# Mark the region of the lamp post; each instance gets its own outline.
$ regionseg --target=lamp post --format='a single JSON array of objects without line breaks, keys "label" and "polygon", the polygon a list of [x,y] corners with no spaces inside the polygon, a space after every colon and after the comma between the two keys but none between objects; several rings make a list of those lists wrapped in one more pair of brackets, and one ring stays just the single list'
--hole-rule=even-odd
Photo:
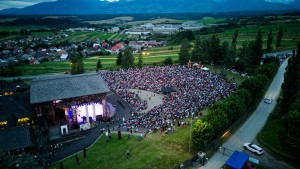
[{"label": "lamp post", "polygon": [[192,121],[193,113],[192,112],[190,113],[191,119],[191,123],[190,127],[191,125],[190,130],[190,136],[189,149],[189,153],[191,148],[192,134]]}]

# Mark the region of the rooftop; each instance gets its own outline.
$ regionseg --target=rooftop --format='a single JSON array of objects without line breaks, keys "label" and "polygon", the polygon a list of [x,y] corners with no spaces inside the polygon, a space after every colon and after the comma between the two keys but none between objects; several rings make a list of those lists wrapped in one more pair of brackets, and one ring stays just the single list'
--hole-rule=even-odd
[{"label": "rooftop", "polygon": [[63,75],[44,78],[40,78],[32,80],[30,87],[30,103],[34,104],[35,103],[39,103],[51,101],[77,97],[81,96],[85,96],[102,93],[106,93],[110,91],[100,74],[83,74],[79,75]]}]

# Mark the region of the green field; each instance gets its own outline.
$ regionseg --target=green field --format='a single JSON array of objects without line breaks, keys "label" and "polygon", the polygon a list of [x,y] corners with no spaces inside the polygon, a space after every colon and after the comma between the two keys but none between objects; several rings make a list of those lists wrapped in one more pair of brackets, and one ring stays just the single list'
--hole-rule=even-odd
[{"label": "green field", "polygon": [[65,38],[58,40],[57,40],[52,43],[56,43],[64,41],[78,42],[81,41],[88,41],[105,40],[110,40],[119,39],[119,40],[128,38],[129,39],[135,39],[139,36],[133,35],[122,34],[116,33],[109,33],[100,31],[86,32],[81,31],[77,32],[68,32],[69,36]]},{"label": "green field", "polygon": [[222,22],[226,20],[226,18],[220,18],[216,19],[211,17],[204,17],[200,20],[196,20],[196,22],[206,24],[204,25],[215,24],[219,22]]},{"label": "green field", "polygon": [[[0,27],[0,31],[6,31],[11,32],[15,31],[19,33],[21,29],[32,30],[46,29],[50,29],[49,27],[45,26],[27,25],[29,26],[2,26]],[[55,34],[52,32],[32,32],[30,36],[35,37],[51,36]],[[4,41],[7,40],[20,38],[24,37],[28,37],[27,36],[19,35],[11,35],[7,36],[4,36],[6,37],[0,36],[0,41]]]},{"label": "green field", "polygon": [[[152,168],[161,169],[172,168],[188,159],[191,159],[196,153],[196,148],[192,145],[189,153],[190,127],[177,127],[175,132],[168,134],[160,134],[160,132],[148,134],[142,141],[137,141],[137,136],[132,135],[128,141],[127,135],[122,135],[122,139],[118,140],[117,134],[112,134],[112,140],[108,143],[105,142],[105,136],[101,137],[91,148],[87,149],[87,158],[83,159],[83,153],[81,152],[77,155],[81,160],[80,166],[76,164],[75,156],[72,156],[62,161],[65,168],[72,168],[85,169],[89,168],[94,169],[103,169],[120,168],[127,169],[131,168],[137,169],[141,168],[142,169]],[[129,159],[126,158],[126,151],[130,149],[131,155]],[[56,169],[60,168],[58,163],[49,167],[52,169],[56,168]]]}]

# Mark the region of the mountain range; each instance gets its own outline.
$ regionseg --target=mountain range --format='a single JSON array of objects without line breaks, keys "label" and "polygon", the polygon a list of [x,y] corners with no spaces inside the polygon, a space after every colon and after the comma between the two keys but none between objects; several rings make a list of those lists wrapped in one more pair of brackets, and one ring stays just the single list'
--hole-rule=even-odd
[{"label": "mountain range", "polygon": [[20,9],[12,8],[0,10],[0,14],[13,15],[62,15],[95,14],[139,14],[162,13],[197,13],[220,12],[247,11],[259,11],[296,10],[300,10],[300,0],[295,0],[286,4],[281,3],[267,2],[264,0],[122,0],[111,2],[96,0],[58,0],[53,2],[46,2],[40,3]]}]

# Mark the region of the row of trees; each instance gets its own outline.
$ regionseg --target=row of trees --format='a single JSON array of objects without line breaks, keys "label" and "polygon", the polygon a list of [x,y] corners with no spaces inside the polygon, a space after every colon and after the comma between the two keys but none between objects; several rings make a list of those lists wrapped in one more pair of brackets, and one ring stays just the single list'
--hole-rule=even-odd
[{"label": "row of trees", "polygon": [[286,67],[286,72],[284,76],[284,82],[282,86],[282,98],[280,102],[280,106],[282,118],[281,117],[282,128],[283,128],[280,134],[281,140],[280,138],[282,144],[288,151],[300,156],[300,130],[299,126],[300,118],[300,113],[299,94],[300,72],[299,74],[300,68],[300,41],[297,46],[298,50],[297,54],[293,50],[293,56],[289,59],[287,69]]},{"label": "row of trees", "polygon": [[19,32],[15,31],[0,31],[0,36],[4,36],[15,35],[20,35],[18,34],[23,35],[31,35],[31,31],[26,29],[20,29],[20,31]]},{"label": "row of trees", "polygon": [[252,77],[245,80],[240,86],[238,90],[234,92],[231,96],[223,100],[219,101],[209,108],[208,114],[205,118],[197,120],[194,125],[193,130],[193,139],[195,144],[201,148],[202,148],[212,141],[213,139],[217,138],[248,110],[256,101],[262,98],[265,88],[270,80],[272,79],[277,71],[278,67],[278,62],[270,62],[270,63],[263,65],[257,69],[255,73]]},{"label": "row of trees", "polygon": [[[194,39],[189,36],[181,36],[185,38],[181,42],[181,46],[179,54],[179,62],[183,65],[187,64],[189,60],[196,62],[201,61],[207,63],[222,64],[235,69],[243,71],[247,67],[255,66],[259,66],[261,62],[263,53],[263,39],[261,30],[257,31],[257,35],[255,40],[250,42],[245,42],[243,43],[239,53],[237,51],[237,41],[239,33],[237,29],[232,36],[232,40],[230,44],[226,41],[221,44],[221,40],[214,35],[208,39],[201,39],[200,35],[195,37],[195,43],[191,52],[189,52],[190,47],[189,40]],[[273,44],[273,39],[272,30],[269,31],[267,42],[267,47],[265,50],[269,52],[273,51],[272,42]],[[283,32],[280,27],[277,38],[276,44],[276,48],[279,47],[283,36]]]}]

